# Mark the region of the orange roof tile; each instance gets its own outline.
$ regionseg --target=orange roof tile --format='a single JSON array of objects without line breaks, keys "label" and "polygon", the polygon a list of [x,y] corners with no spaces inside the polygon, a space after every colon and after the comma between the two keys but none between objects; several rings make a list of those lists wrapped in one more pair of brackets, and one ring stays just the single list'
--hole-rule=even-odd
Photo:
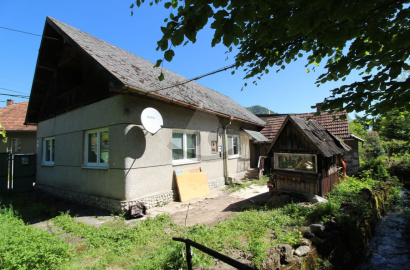
[{"label": "orange roof tile", "polygon": [[0,124],[8,131],[36,131],[38,127],[30,125],[24,125],[26,113],[27,112],[28,102],[24,101],[6,106],[0,109]]},{"label": "orange roof tile", "polygon": [[[329,131],[334,135],[339,138],[346,139],[351,137],[349,129],[348,119],[342,120],[338,119],[342,114],[347,116],[347,112],[335,112],[331,114],[323,110],[319,116],[315,116],[315,113],[289,114],[290,115],[295,116],[302,119],[307,119],[309,118],[315,120],[322,126]],[[274,114],[267,117],[265,128],[260,132],[270,140],[273,140],[286,118],[288,114],[280,114]]]}]

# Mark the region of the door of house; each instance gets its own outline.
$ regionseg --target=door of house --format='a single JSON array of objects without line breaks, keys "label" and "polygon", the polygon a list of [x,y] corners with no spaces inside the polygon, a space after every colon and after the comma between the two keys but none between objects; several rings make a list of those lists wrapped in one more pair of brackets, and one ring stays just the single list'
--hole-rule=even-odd
[{"label": "door of house", "polygon": [[13,190],[21,192],[32,191],[35,180],[36,170],[36,154],[22,154],[0,153],[0,192],[4,192]]}]

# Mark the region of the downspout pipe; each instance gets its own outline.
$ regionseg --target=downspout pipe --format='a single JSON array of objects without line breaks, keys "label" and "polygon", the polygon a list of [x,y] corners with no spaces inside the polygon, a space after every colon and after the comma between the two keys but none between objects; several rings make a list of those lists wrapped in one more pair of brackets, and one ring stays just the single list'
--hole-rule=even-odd
[{"label": "downspout pipe", "polygon": [[224,131],[223,140],[223,148],[224,148],[223,152],[224,166],[224,173],[225,183],[226,185],[230,184],[229,178],[228,161],[228,148],[227,131],[227,127],[231,125],[233,117],[231,116],[227,125],[223,126],[223,133]]}]

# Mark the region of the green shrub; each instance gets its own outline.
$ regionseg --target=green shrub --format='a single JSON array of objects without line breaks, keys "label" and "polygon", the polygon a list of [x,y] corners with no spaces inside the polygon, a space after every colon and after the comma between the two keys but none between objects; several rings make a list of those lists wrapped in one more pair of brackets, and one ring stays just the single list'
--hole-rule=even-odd
[{"label": "green shrub", "polygon": [[388,170],[389,172],[392,176],[396,176],[401,182],[407,181],[409,179],[410,171],[410,154],[406,154],[404,155],[394,155],[390,162],[390,166]]},{"label": "green shrub", "polygon": [[388,171],[388,164],[384,161],[382,157],[378,157],[376,158],[370,158],[364,162],[361,166],[360,170],[360,174],[362,178],[369,178],[369,177],[376,180],[381,180],[386,181],[384,180],[390,179],[390,175]]},{"label": "green shrub", "polygon": [[2,206],[0,209],[0,269],[56,269],[61,263],[70,259],[73,254],[73,249],[67,244],[54,235],[49,232],[25,225],[12,208]]}]

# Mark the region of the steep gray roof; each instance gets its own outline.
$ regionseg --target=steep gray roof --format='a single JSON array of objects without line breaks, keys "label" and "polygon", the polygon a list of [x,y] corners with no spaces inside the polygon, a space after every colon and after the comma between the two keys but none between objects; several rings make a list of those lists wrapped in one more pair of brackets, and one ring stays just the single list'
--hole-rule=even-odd
[{"label": "steep gray roof", "polygon": [[[166,89],[164,88],[187,81],[188,79],[164,68],[154,68],[154,63],[148,61],[97,38],[71,26],[52,18],[47,17],[47,21],[50,21],[66,35],[105,69],[120,81],[125,87],[129,86],[181,102],[196,106],[202,109],[209,110],[213,112],[219,113],[262,126],[266,123],[265,122],[230,98],[195,82],[189,82],[189,83]],[[162,70],[166,80],[160,81],[157,79]]]},{"label": "steep gray roof", "polygon": [[[302,119],[292,115],[288,115],[286,119],[283,123],[281,128],[278,134],[282,131],[285,125],[290,121],[297,127],[298,127],[303,134],[317,147],[320,153],[326,157],[330,157],[334,155],[340,154],[351,150],[351,148],[340,140],[330,132],[321,126],[318,121],[311,119],[310,120]],[[276,136],[271,145],[271,149],[276,141],[279,136]]]}]

